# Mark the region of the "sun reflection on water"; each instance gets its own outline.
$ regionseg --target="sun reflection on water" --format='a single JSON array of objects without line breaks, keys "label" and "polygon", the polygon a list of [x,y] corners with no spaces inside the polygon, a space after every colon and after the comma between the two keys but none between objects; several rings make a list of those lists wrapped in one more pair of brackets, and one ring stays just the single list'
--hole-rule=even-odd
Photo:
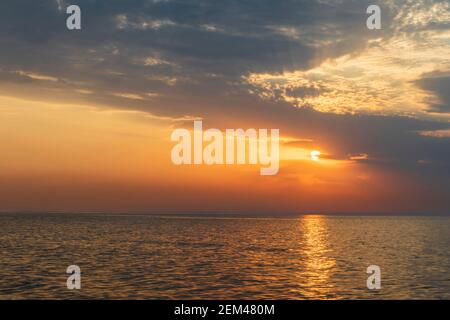
[{"label": "sun reflection on water", "polygon": [[326,219],[322,216],[305,216],[300,221],[301,228],[303,235],[305,245],[302,252],[305,260],[304,263],[305,268],[301,275],[306,290],[303,292],[303,296],[316,298],[321,297],[328,297],[335,292],[332,291],[333,285],[330,280],[334,268],[336,264],[336,260],[329,256],[331,251],[328,241],[328,232],[326,224]]}]

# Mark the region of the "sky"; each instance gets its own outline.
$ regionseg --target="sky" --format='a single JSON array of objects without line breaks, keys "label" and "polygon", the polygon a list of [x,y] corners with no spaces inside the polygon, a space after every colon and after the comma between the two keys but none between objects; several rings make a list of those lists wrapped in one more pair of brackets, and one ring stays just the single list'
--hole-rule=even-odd
[{"label": "sky", "polygon": [[[344,212],[450,214],[450,6],[448,1],[428,0],[307,0],[235,0],[219,1],[131,0],[123,1],[7,0],[0,4],[0,210],[5,211],[196,211],[333,213]],[[192,128],[194,119],[202,119],[204,128],[275,128],[280,130],[281,142],[280,172],[273,176],[261,176],[257,165],[175,166],[171,161],[171,132],[176,128]],[[82,30],[69,31],[66,27],[66,8],[73,3],[79,5],[82,13]],[[367,7],[372,4],[381,6],[382,30],[370,30],[366,27]],[[319,159],[311,159],[311,151],[320,151]]]}]

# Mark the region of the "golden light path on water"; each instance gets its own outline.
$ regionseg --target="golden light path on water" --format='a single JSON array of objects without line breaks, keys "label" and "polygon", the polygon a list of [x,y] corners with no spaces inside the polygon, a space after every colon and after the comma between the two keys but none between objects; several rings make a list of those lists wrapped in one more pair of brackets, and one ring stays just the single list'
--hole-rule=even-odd
[{"label": "golden light path on water", "polygon": [[327,296],[332,293],[332,288],[330,285],[330,277],[336,264],[336,260],[329,256],[330,248],[328,244],[328,233],[324,216],[315,215],[313,216],[304,216],[299,222],[305,239],[303,251],[304,257],[305,270],[302,275],[302,276],[306,282],[305,287],[309,289],[302,293],[308,298],[312,298],[320,296]]}]

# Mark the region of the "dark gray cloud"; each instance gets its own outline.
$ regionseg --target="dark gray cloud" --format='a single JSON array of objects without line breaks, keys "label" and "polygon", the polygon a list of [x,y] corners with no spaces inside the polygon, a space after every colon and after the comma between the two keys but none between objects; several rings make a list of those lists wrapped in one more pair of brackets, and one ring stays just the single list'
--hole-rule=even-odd
[{"label": "dark gray cloud", "polygon": [[418,81],[418,83],[422,88],[431,92],[437,97],[437,101],[429,101],[430,107],[432,112],[443,113],[450,113],[450,74],[444,74],[436,73],[432,75],[427,75]]},{"label": "dark gray cloud", "polygon": [[[106,1],[82,0],[78,1],[50,0],[39,1],[19,0],[0,3],[0,61],[0,79],[8,83],[20,81],[31,82],[28,78],[18,79],[16,71],[23,70],[58,78],[57,82],[34,81],[26,92],[59,99],[59,91],[64,98],[87,100],[112,106],[123,106],[142,109],[158,114],[178,116],[198,112],[184,102],[216,104],[216,99],[227,99],[228,95],[245,94],[249,89],[240,78],[250,72],[279,72],[310,68],[327,59],[363,49],[369,39],[389,34],[389,22],[393,14],[387,6],[383,12],[385,27],[382,32],[369,32],[365,26],[366,8],[371,1],[270,1],[264,0],[242,1],[206,1],[194,0],[186,1],[116,0]],[[72,32],[65,29],[65,8],[72,3],[81,5],[84,30]],[[111,94],[117,91],[143,95],[145,101],[127,101]],[[149,56],[168,63],[144,64]],[[72,93],[81,90],[94,92],[90,97]],[[159,94],[158,98],[146,96],[149,92]]]},{"label": "dark gray cloud", "polygon": [[[323,60],[351,52],[365,46],[366,39],[381,35],[376,33],[369,33],[365,27],[365,9],[370,1],[348,1],[343,3],[320,1],[268,1],[264,0],[246,1],[141,1],[76,1],[82,8],[83,32],[70,32],[65,29],[65,8],[71,1],[63,1],[62,10],[58,10],[57,1],[20,1],[3,1],[0,5],[0,31],[2,46],[8,48],[0,57],[3,63],[11,67],[34,68],[63,75],[91,71],[90,76],[96,77],[93,67],[129,72],[152,73],[159,70],[133,69],[131,62],[152,54],[162,55],[166,59],[177,62],[183,69],[178,71],[195,78],[203,73],[218,74],[234,79],[248,72],[278,72],[297,69],[305,69],[319,63]],[[86,69],[74,70],[75,65],[82,62]],[[116,57],[111,56],[115,48]]]}]

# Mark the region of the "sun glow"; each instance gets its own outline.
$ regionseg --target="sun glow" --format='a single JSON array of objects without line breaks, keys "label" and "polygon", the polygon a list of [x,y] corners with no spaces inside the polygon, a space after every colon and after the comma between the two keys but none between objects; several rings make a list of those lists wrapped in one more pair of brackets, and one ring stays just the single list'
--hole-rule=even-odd
[{"label": "sun glow", "polygon": [[321,154],[321,152],[316,150],[312,150],[314,151],[311,151],[310,156],[311,154],[311,160],[314,161],[319,161],[319,158]]}]

